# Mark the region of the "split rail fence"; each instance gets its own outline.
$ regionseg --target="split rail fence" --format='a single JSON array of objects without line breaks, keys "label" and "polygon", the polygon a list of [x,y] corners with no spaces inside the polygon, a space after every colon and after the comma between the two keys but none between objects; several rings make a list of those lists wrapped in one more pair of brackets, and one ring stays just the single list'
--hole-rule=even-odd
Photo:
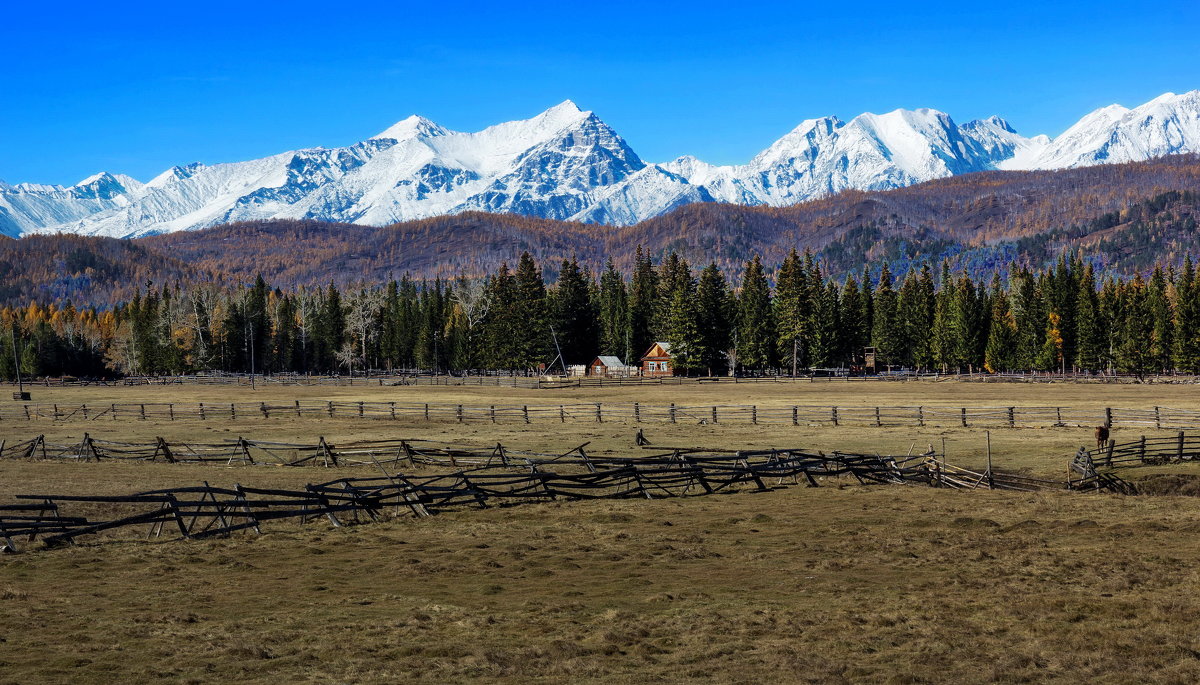
[{"label": "split rail fence", "polygon": [[806,426],[811,425],[897,427],[1046,427],[1095,426],[1106,422],[1115,427],[1153,427],[1157,429],[1200,428],[1200,411],[1157,406],[1147,409],[1001,406],[997,407],[906,406],[743,405],[700,405],[625,403],[596,403],[513,405],[488,405],[355,401],[296,400],[292,402],[98,403],[72,405],[43,403],[0,404],[0,423],[33,421],[202,420],[235,421],[249,419],[295,418],[366,419],[471,423],[593,422],[615,421],[641,423],[727,423]]},{"label": "split rail fence", "polygon": [[[288,519],[304,523],[323,517],[335,526],[401,516],[423,517],[457,508],[558,500],[654,498],[702,495],[738,489],[763,490],[802,482],[814,488],[825,478],[853,477],[859,484],[904,484],[951,488],[1028,491],[1060,489],[1124,491],[1118,478],[1102,481],[1096,477],[1064,482],[1010,473],[973,471],[949,464],[933,450],[919,455],[890,456],[836,452],[829,454],[805,449],[731,450],[659,448],[643,457],[588,455],[586,443],[563,454],[547,455],[506,450],[500,443],[491,448],[456,448],[405,440],[357,442],[335,447],[322,440],[315,446],[238,440],[228,443],[173,445],[159,439],[152,445],[108,443],[85,438],[78,446],[51,446],[40,437],[9,448],[26,457],[62,458],[110,458],[255,464],[253,449],[280,458],[279,451],[289,451],[287,465],[375,465],[382,477],[342,478],[297,489],[196,486],[141,492],[124,496],[29,494],[16,496],[17,504],[0,504],[0,536],[9,551],[17,551],[17,540],[41,540],[52,546],[107,531],[137,527],[158,538],[168,532],[190,540],[225,535],[241,531],[261,532],[263,523]],[[450,466],[453,471],[431,475],[391,473],[386,466]]]}]

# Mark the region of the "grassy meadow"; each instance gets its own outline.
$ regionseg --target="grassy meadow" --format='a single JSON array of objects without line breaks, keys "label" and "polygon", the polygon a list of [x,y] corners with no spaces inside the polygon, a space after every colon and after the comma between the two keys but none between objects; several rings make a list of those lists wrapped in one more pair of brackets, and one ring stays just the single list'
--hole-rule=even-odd
[{"label": "grassy meadow", "polygon": [[[115,536],[63,549],[37,549],[0,558],[0,682],[459,682],[472,679],[499,682],[1113,682],[1191,683],[1200,680],[1200,599],[1190,590],[1200,578],[1200,502],[1177,494],[1127,497],[1059,492],[1029,494],[856,484],[831,479],[818,488],[792,487],[682,499],[548,503],[470,510],[335,529],[323,521],[266,523],[263,534],[194,542]],[[236,402],[318,399],[481,404],[640,403],[1137,407],[1164,406],[1200,409],[1200,391],[1184,386],[897,382],[764,384],[553,391],[462,387],[204,387],[32,388],[37,402]],[[278,417],[235,421],[41,421],[0,423],[0,438],[13,442],[41,433],[59,443],[89,434],[111,440],[211,441],[238,437],[308,442],[400,437],[558,453],[590,440],[590,454],[634,454],[634,423],[469,423]],[[136,463],[66,463],[0,460],[0,500],[20,492],[116,494],[199,482],[289,487],[377,470]],[[945,442],[949,462],[979,467],[985,459],[984,430],[956,428],[654,424],[642,426],[655,446],[789,447],[902,454]],[[1090,428],[991,428],[995,467],[1062,479],[1074,450],[1093,441]],[[1195,468],[1169,465],[1121,471],[1166,493],[1193,492]],[[1118,442],[1144,432],[1118,428]]]}]

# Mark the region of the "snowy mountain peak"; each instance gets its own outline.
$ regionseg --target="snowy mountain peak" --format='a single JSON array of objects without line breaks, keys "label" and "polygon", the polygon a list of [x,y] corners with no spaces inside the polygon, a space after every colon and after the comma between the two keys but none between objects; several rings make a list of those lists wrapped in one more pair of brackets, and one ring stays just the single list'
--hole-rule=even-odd
[{"label": "snowy mountain peak", "polygon": [[475,209],[590,222],[631,224],[693,201],[782,206],[851,189],[887,189],[957,174],[995,169],[1047,169],[1147,159],[1167,154],[1200,152],[1200,91],[1164,94],[1132,110],[1116,104],[1091,112],[1057,137],[1025,137],[999,115],[958,125],[946,112],[927,108],[862,114],[847,121],[831,116],[804,120],[745,164],[717,166],[687,155],[662,164],[645,164],[616,132],[593,113],[567,100],[530,118],[497,124],[473,133],[456,132],[414,114],[377,135],[346,147],[298,150],[251,161],[205,165],[198,162],[169,169],[145,184],[122,174],[98,173],[74,185],[0,184],[0,234],[15,236],[33,232],[69,232],[123,237],[204,227],[237,220],[304,218],[378,225]]},{"label": "snowy mountain peak", "polygon": [[371,138],[372,140],[381,139],[407,140],[413,138],[446,135],[448,131],[430,120],[418,115],[411,115]]}]

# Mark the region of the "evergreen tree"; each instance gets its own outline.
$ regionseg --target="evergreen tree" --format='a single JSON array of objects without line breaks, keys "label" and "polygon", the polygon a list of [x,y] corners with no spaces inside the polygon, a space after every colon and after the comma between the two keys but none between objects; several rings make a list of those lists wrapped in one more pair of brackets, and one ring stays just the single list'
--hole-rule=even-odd
[{"label": "evergreen tree", "polygon": [[697,303],[693,289],[680,285],[673,295],[664,320],[664,341],[670,344],[672,369],[676,375],[692,375],[705,369],[703,341],[698,323]]},{"label": "evergreen tree", "polygon": [[769,288],[759,256],[746,263],[740,295],[738,299],[737,350],[737,362],[743,368],[759,370],[765,370],[774,366],[775,360],[774,356],[775,340],[773,313],[771,307]]},{"label": "evergreen tree", "polygon": [[1154,326],[1149,305],[1148,287],[1139,273],[1132,281],[1124,286],[1123,307],[1124,320],[1121,328],[1122,338],[1117,350],[1117,363],[1119,371],[1136,374],[1140,378],[1144,376],[1154,362],[1153,352],[1147,343],[1151,338]]},{"label": "evergreen tree", "polygon": [[568,261],[564,260],[559,274],[558,281],[551,298],[552,319],[555,333],[565,364],[589,364],[598,352],[598,336],[597,313],[593,308],[589,282],[575,259]]},{"label": "evergreen tree", "polygon": [[700,367],[709,375],[722,373],[727,369],[728,359],[727,354],[732,345],[733,321],[736,316],[736,306],[727,282],[715,263],[710,263],[701,273],[696,291],[696,316],[700,337]]},{"label": "evergreen tree", "polygon": [[1093,268],[1088,264],[1079,282],[1076,309],[1076,355],[1074,363],[1077,367],[1093,371],[1103,371],[1105,367],[1105,347],[1104,330],[1107,326],[1101,313],[1097,296]]},{"label": "evergreen tree", "polygon": [[600,279],[598,311],[599,315],[600,354],[621,356],[627,365],[634,362],[628,358],[627,348],[630,344],[629,337],[629,317],[626,287],[622,276],[616,269],[610,258]]},{"label": "evergreen tree", "polygon": [[877,358],[889,366],[903,363],[904,337],[904,328],[899,315],[897,294],[894,290],[890,270],[885,262],[882,267],[874,298],[874,315],[872,331],[872,343],[876,350]]},{"label": "evergreen tree", "polygon": [[658,287],[657,282],[658,278],[650,258],[644,254],[640,245],[636,249],[628,302],[629,319],[628,328],[628,339],[624,357],[627,363],[634,364],[649,348],[653,341],[653,329]]},{"label": "evergreen tree", "polygon": [[993,279],[991,302],[991,319],[985,351],[984,367],[990,374],[1013,369],[1015,365],[1015,344],[1017,336],[1016,320],[1011,310],[1007,293],[1002,289],[999,277],[997,274]]},{"label": "evergreen tree", "polygon": [[1147,291],[1147,305],[1152,324],[1151,335],[1149,340],[1150,366],[1157,371],[1163,371],[1172,368],[1173,344],[1173,314],[1171,307],[1166,278],[1161,267],[1156,267],[1148,284]]},{"label": "evergreen tree", "polygon": [[1174,362],[1177,368],[1188,373],[1200,373],[1200,286],[1192,259],[1190,255],[1185,258],[1183,266],[1177,277],[1175,285],[1174,330],[1173,334]]},{"label": "evergreen tree", "polygon": [[551,334],[546,289],[541,270],[527,251],[521,255],[515,274],[515,306],[520,315],[515,322],[518,350],[518,359],[522,368],[534,369],[551,360],[552,355],[553,338]]},{"label": "evergreen tree", "polygon": [[[778,359],[793,367],[799,367],[807,364],[806,350],[809,343],[808,336],[812,313],[812,303],[805,269],[794,247],[785,258],[777,272],[774,305],[777,328],[776,348]],[[810,254],[806,252],[805,257],[811,259]]]}]

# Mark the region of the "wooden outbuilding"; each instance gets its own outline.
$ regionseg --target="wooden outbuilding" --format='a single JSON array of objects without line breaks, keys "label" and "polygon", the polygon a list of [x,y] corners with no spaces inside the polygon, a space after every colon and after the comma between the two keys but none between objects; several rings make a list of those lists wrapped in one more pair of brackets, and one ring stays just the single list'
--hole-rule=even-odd
[{"label": "wooden outbuilding", "polygon": [[610,355],[602,355],[596,357],[589,366],[587,372],[589,376],[596,376],[603,377],[621,375],[628,375],[627,367],[618,357]]},{"label": "wooden outbuilding", "polygon": [[666,342],[655,342],[651,347],[641,358],[642,376],[649,377],[674,376],[673,371],[670,344]]}]

